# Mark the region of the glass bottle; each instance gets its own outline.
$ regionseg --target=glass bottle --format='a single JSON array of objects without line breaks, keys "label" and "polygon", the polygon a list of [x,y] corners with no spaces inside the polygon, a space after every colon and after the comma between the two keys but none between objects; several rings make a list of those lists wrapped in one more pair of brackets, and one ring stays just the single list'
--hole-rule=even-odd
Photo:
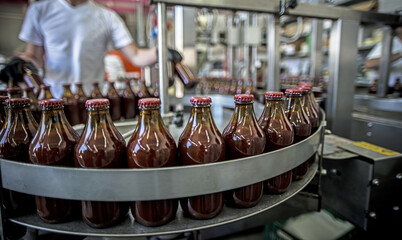
[{"label": "glass bottle", "polygon": [[81,123],[85,123],[87,118],[87,114],[86,110],[85,105],[86,100],[88,99],[83,89],[83,84],[81,83],[75,83],[77,90],[75,94],[74,95],[75,100],[76,98],[78,108],[79,110],[79,122]]},{"label": "glass bottle", "polygon": [[318,114],[314,108],[312,103],[310,100],[310,96],[311,88],[306,86],[305,87],[301,87],[297,88],[302,92],[302,105],[304,110],[306,114],[309,119],[312,126],[312,132],[314,132],[318,129],[319,125],[319,119]]},{"label": "glass bottle", "polygon": [[[38,130],[31,142],[29,146],[29,158],[31,163],[41,165],[54,166],[73,167],[74,165],[73,154],[74,148],[79,138],[79,136],[71,126],[66,117],[63,110],[64,100],[49,99],[47,100],[41,100],[39,104],[42,114]],[[49,197],[35,196],[36,206],[38,216],[44,221],[50,223],[57,223],[66,221],[71,219],[78,208],[75,201],[52,198]]]},{"label": "glass bottle", "polygon": [[7,119],[6,106],[5,101],[9,98],[6,96],[0,96],[0,129],[4,127],[3,126],[5,123]]},{"label": "glass bottle", "polygon": [[[13,98],[6,100],[7,112],[7,120],[0,132],[0,157],[6,159],[25,163],[29,163],[29,156],[28,151],[30,143],[36,133],[38,126],[29,108],[30,106],[30,100],[27,98]],[[3,189],[3,204],[5,209],[12,215],[20,215],[29,212],[34,209],[34,200],[32,196],[14,191]]]},{"label": "glass bottle", "polygon": [[[259,124],[262,128],[266,135],[267,139],[267,147],[266,149],[268,152],[280,149],[288,146],[292,144],[294,140],[294,131],[292,125],[288,119],[285,114],[284,107],[282,102],[284,94],[281,92],[265,92],[265,107],[263,112],[259,119]],[[290,185],[292,180],[292,170],[291,170],[280,175],[267,180],[265,186],[268,192],[278,194],[282,193],[286,191]]]},{"label": "glass bottle", "polygon": [[7,94],[9,98],[22,98],[23,93],[21,88],[17,87],[12,87],[14,88],[7,88]]},{"label": "glass bottle", "polygon": [[[110,104],[108,99],[92,99],[86,101],[86,106],[88,113],[88,118],[84,129],[74,151],[74,161],[76,167],[85,168],[121,168],[126,166],[126,148],[125,141],[114,125],[109,112],[109,106]],[[104,228],[115,224],[128,212],[128,206],[122,202],[83,201],[82,200],[81,207],[82,217],[89,226],[97,228]]]},{"label": "glass bottle", "polygon": [[[211,163],[225,160],[225,144],[222,136],[216,126],[211,113],[211,98],[207,97],[192,97],[190,101],[193,105],[192,109],[192,113],[184,130],[179,139],[178,147],[181,158],[181,165],[190,165]],[[179,201],[185,215],[198,219],[207,219],[212,218],[219,214],[223,206],[223,193],[214,193],[182,199]]]},{"label": "glass bottle", "polygon": [[41,111],[39,110],[38,101],[38,100],[34,92],[34,87],[25,87],[21,90],[23,90],[23,97],[25,98],[29,98],[31,101],[30,109],[36,121],[39,122],[41,117]]},{"label": "glass bottle", "polygon": [[99,84],[98,82],[93,82],[92,85],[93,85],[93,89],[90,95],[90,98],[93,99],[103,98],[103,96],[100,89]]},{"label": "glass bottle", "polygon": [[63,84],[64,92],[62,98],[64,101],[64,111],[69,123],[74,126],[80,123],[79,114],[78,104],[76,99],[71,91],[71,85],[69,84]]},{"label": "glass bottle", "polygon": [[126,86],[122,92],[121,97],[122,95],[122,112],[125,119],[127,119],[134,118],[136,115],[136,97],[134,93],[131,88],[130,81],[131,80],[126,80]]},{"label": "glass bottle", "polygon": [[[144,98],[139,100],[140,115],[137,127],[127,145],[127,159],[129,168],[155,168],[176,166],[176,144],[173,138],[168,131],[163,122],[160,112],[161,101],[157,98]],[[136,221],[145,226],[159,226],[167,223],[175,217],[178,205],[178,200],[158,200],[156,201],[138,201],[131,204],[131,211]]]},{"label": "glass bottle", "polygon": [[320,108],[318,104],[314,95],[313,89],[313,85],[312,83],[302,82],[299,84],[299,88],[302,87],[300,88],[306,87],[311,89],[311,90],[308,97],[313,107],[317,114],[318,116],[319,114],[319,108]]},{"label": "glass bottle", "polygon": [[[285,94],[286,94],[285,111],[288,118],[294,129],[295,137],[295,143],[299,142],[305,139],[311,135],[311,124],[302,106],[301,97],[301,91],[292,89],[286,89]],[[292,171],[292,177],[294,180],[298,180],[302,178],[307,172],[309,163],[307,159],[306,161],[294,169]]]},{"label": "glass bottle", "polygon": [[[257,122],[254,112],[253,106],[254,100],[254,96],[250,94],[239,94],[234,96],[235,103],[235,107],[233,115],[230,121],[223,131],[222,134],[226,144],[226,159],[234,159],[247,157],[260,154],[264,152],[266,147],[266,137],[263,131]],[[225,192],[225,198],[228,205],[239,207],[252,207],[258,204],[262,197],[263,193],[263,182],[254,184]]]},{"label": "glass bottle", "polygon": [[121,100],[120,96],[114,86],[114,84],[113,82],[109,82],[109,87],[107,95],[108,100],[109,98],[110,104],[110,114],[113,121],[119,121],[122,115],[121,112]]},{"label": "glass bottle", "polygon": [[41,90],[39,94],[38,99],[39,100],[51,99],[54,98],[50,90],[50,86],[48,85],[40,85]]}]

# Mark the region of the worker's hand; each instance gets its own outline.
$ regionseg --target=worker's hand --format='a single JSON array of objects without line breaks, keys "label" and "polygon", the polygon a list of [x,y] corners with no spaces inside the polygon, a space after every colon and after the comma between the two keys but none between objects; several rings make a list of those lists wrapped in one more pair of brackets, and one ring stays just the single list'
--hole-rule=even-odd
[{"label": "worker's hand", "polygon": [[177,62],[181,62],[182,60],[182,58],[181,54],[177,51],[173,49],[168,48],[168,60],[170,61]]},{"label": "worker's hand", "polygon": [[23,77],[26,72],[26,70],[29,70],[35,73],[39,72],[33,64],[22,59],[17,57],[15,57],[1,70],[0,75],[0,81],[1,81],[7,84],[10,79],[15,83],[22,82],[24,81]]}]

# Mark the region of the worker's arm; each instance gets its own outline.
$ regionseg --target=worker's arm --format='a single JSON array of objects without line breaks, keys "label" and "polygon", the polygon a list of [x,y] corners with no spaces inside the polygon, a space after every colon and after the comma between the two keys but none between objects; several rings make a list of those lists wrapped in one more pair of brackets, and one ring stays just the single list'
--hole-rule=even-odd
[{"label": "worker's arm", "polygon": [[18,58],[19,57],[28,62],[30,62],[34,64],[34,65],[37,69],[41,69],[43,66],[44,49],[43,46],[39,46],[28,42],[25,51],[25,52],[18,54]]},{"label": "worker's arm", "polygon": [[[373,59],[368,59],[365,63],[365,68],[368,69],[374,69],[379,67],[380,63],[380,58],[371,58]],[[401,57],[402,59],[402,54],[399,52],[392,54],[391,58],[391,62],[393,62],[399,60]]]},{"label": "worker's arm", "polygon": [[157,57],[156,48],[143,49],[139,48],[135,45],[135,44],[131,43],[119,49],[118,50],[122,52],[125,57],[134,65],[138,67],[142,67],[150,65],[156,63],[157,59]]}]

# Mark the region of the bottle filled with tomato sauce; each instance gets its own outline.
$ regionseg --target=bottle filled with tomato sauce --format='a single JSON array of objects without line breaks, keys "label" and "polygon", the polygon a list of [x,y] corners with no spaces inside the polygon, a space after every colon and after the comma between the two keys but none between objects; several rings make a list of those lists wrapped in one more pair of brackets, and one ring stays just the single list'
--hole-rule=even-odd
[{"label": "bottle filled with tomato sauce", "polygon": [[[254,96],[250,94],[239,94],[234,96],[235,103],[235,107],[233,115],[230,121],[223,131],[222,134],[226,144],[226,159],[232,159],[242,158],[260,154],[264,152],[266,147],[266,137],[262,129],[258,124],[253,108]],[[252,207],[258,204],[262,197],[263,193],[263,182],[259,182],[248,186],[225,192],[225,198],[229,206],[244,207]]]},{"label": "bottle filled with tomato sauce", "polygon": [[[109,112],[109,99],[92,99],[86,101],[86,106],[88,113],[87,122],[74,151],[74,158],[75,166],[81,168],[124,168],[126,165],[126,146],[125,141],[114,125]],[[82,217],[89,226],[97,228],[103,228],[111,226],[119,222],[120,219],[127,214],[128,208],[127,204],[120,202],[86,201],[82,201],[81,206],[81,211]]]},{"label": "bottle filled with tomato sauce", "polygon": [[[33,116],[30,110],[30,99],[26,98],[14,98],[6,100],[7,112],[7,119],[0,132],[0,158],[26,163],[29,163],[29,145],[37,131],[38,125]],[[3,205],[8,214],[13,215],[21,215],[34,210],[34,199],[32,196],[22,193],[3,189]]]},{"label": "bottle filled with tomato sauce", "polygon": [[[311,135],[311,123],[304,110],[302,106],[302,98],[301,91],[292,89],[286,89],[285,93],[286,95],[285,112],[289,120],[293,127],[295,135],[295,144],[305,139]],[[297,180],[302,179],[307,172],[309,164],[307,160],[294,169],[292,171],[292,176],[293,180]]]},{"label": "bottle filled with tomato sauce", "polygon": [[[261,116],[258,122],[261,127],[265,133],[267,140],[267,147],[266,149],[268,152],[280,149],[288,146],[292,144],[294,140],[294,131],[292,126],[285,114],[283,103],[283,98],[284,94],[281,92],[265,92],[265,107]],[[282,193],[286,191],[290,185],[292,181],[292,169],[280,175],[267,180],[265,185],[267,192],[278,194]]]},{"label": "bottle filled with tomato sauce", "polygon": [[[192,105],[192,112],[188,122],[184,130],[179,139],[178,148],[179,149],[181,165],[193,165],[211,163],[217,162],[225,160],[225,143],[221,134],[216,126],[211,113],[211,97],[192,97],[190,101]],[[192,197],[182,199],[179,201],[185,215],[197,219],[207,219],[215,217],[221,212],[223,205],[223,193],[219,192],[220,193],[215,193]]]},{"label": "bottle filled with tomato sauce", "polygon": [[[157,98],[144,98],[139,100],[139,106],[140,112],[138,124],[127,146],[127,159],[129,168],[152,168],[171,167],[177,165],[176,158],[176,143],[164,124],[160,112],[161,101]],[[146,226],[159,226],[167,223],[175,217],[178,206],[178,200],[157,200],[155,201],[137,201],[131,204],[131,212],[137,222]]]},{"label": "bottle filled with tomato sauce", "polygon": [[[38,130],[31,142],[29,146],[29,158],[31,163],[42,165],[53,166],[74,167],[74,160],[73,156],[74,148],[79,138],[79,136],[71,126],[68,121],[63,111],[64,105],[64,101],[60,99],[39,100],[39,106],[42,111],[42,115]],[[38,216],[44,221],[50,223],[55,223],[64,222],[72,219],[78,208],[77,202],[70,200],[66,200],[39,196],[35,196],[36,206]]]}]

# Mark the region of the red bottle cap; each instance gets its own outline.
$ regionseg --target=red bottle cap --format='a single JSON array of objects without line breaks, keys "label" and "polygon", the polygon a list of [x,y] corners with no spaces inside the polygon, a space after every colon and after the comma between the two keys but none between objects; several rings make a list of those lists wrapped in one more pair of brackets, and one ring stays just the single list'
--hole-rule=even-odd
[{"label": "red bottle cap", "polygon": [[0,96],[0,103],[5,103],[6,100],[9,99],[7,96]]},{"label": "red bottle cap", "polygon": [[50,88],[50,86],[49,85],[41,84],[40,87],[42,89],[46,88]]},{"label": "red bottle cap", "polygon": [[8,93],[13,92],[13,93],[17,92],[21,92],[22,89],[18,87],[13,87],[15,88],[8,88],[6,89]]},{"label": "red bottle cap", "polygon": [[301,91],[296,89],[286,89],[285,94],[292,95],[296,95],[300,96],[301,95]]},{"label": "red bottle cap", "polygon": [[280,99],[283,98],[284,94],[281,92],[277,92],[269,91],[271,92],[266,92],[265,95],[266,98]]},{"label": "red bottle cap", "polygon": [[108,99],[104,98],[100,98],[98,99],[91,99],[86,101],[85,106],[87,108],[93,108],[104,107],[108,107],[110,104]]},{"label": "red bottle cap", "polygon": [[25,106],[29,106],[31,102],[29,98],[13,98],[9,99],[5,99],[7,100],[5,102],[8,107],[12,107]]},{"label": "red bottle cap", "polygon": [[211,103],[212,101],[210,97],[202,96],[195,96],[197,97],[193,97],[190,99],[190,103],[194,105],[207,105]]},{"label": "red bottle cap", "polygon": [[237,102],[250,102],[254,100],[254,95],[250,94],[238,94],[234,96],[234,100]]},{"label": "red bottle cap", "polygon": [[138,106],[141,107],[157,107],[161,105],[161,100],[158,98],[143,98],[138,101]]},{"label": "red bottle cap", "polygon": [[39,103],[40,108],[48,108],[59,107],[64,105],[64,100],[60,99],[47,99],[45,100],[40,100]]}]

